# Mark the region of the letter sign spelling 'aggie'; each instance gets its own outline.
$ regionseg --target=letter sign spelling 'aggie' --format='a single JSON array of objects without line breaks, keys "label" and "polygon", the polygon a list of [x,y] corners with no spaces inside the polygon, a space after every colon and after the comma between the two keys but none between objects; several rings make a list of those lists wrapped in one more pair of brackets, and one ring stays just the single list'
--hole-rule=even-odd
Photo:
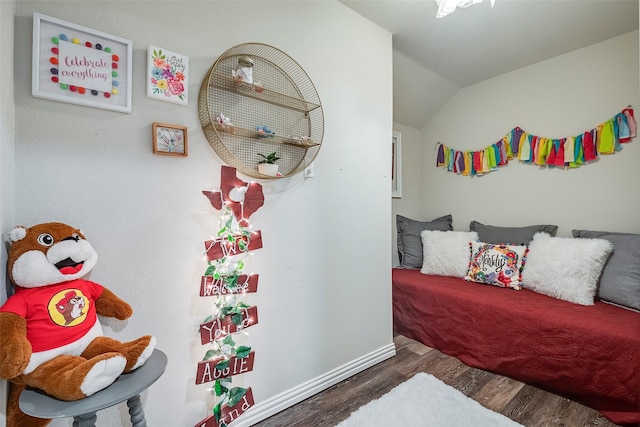
[{"label": "letter sign spelling 'aggie'", "polygon": [[220,378],[223,378],[248,372],[253,370],[255,352],[250,352],[248,356],[243,358],[233,357],[229,359],[227,365],[222,369],[215,368],[217,364],[225,359],[222,357],[212,360],[198,363],[197,375],[195,380],[196,384],[201,384],[213,381]]}]

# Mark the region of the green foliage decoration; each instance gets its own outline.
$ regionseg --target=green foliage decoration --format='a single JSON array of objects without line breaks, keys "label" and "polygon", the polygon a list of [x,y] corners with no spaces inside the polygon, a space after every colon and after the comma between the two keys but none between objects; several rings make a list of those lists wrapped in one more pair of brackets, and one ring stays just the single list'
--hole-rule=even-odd
[{"label": "green foliage decoration", "polygon": [[[215,302],[216,312],[206,317],[202,323],[210,322],[215,319],[220,319],[230,316],[234,325],[241,326],[243,318],[242,312],[251,306],[242,301],[242,294],[235,293],[238,283],[238,278],[242,273],[244,266],[243,258],[248,257],[251,234],[248,229],[238,224],[231,210],[227,205],[218,221],[220,228],[216,234],[217,238],[236,246],[241,252],[232,256],[224,256],[219,259],[209,261],[204,275],[211,276],[216,280],[221,280],[229,293],[217,297]],[[215,365],[215,369],[224,370],[228,365],[231,358],[235,357],[240,359],[248,357],[251,351],[251,347],[242,345],[238,346],[231,333],[211,342],[212,348],[207,350],[204,356],[203,361],[219,358],[223,359]],[[226,427],[225,423],[220,420],[223,405],[235,406],[246,393],[247,389],[240,387],[231,387],[232,377],[228,377],[215,380],[211,393],[219,399],[212,411],[221,427]],[[269,159],[278,160],[274,152],[265,158],[265,163]]]}]

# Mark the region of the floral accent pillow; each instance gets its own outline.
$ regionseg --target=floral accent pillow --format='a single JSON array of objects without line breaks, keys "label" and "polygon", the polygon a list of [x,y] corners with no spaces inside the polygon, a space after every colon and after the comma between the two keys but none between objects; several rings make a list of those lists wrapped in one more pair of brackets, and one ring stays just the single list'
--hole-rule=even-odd
[{"label": "floral accent pillow", "polygon": [[481,242],[470,242],[471,257],[467,274],[465,280],[519,290],[522,289],[522,272],[528,251],[528,247],[524,245],[493,244]]}]

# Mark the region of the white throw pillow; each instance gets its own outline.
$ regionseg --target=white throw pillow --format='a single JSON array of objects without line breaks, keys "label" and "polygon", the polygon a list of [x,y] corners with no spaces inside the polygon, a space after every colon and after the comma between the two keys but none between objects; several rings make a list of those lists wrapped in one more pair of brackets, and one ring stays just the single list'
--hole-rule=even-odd
[{"label": "white throw pillow", "polygon": [[425,230],[421,232],[421,236],[423,247],[423,264],[421,269],[421,273],[425,274],[458,277],[463,278],[466,274],[468,269],[470,256],[470,248],[469,243],[478,240],[478,236],[477,232],[444,231],[435,231]]},{"label": "white throw pillow", "polygon": [[593,239],[552,237],[545,233],[536,233],[529,246],[529,251],[523,273],[523,287],[552,297],[583,305],[593,305],[599,279],[603,269],[613,249],[612,243],[604,239]]}]

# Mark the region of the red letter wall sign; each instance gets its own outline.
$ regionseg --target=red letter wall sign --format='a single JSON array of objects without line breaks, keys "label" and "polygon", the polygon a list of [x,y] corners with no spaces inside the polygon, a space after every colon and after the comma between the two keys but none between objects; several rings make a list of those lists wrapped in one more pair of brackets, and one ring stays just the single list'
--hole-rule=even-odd
[{"label": "red letter wall sign", "polygon": [[209,322],[200,325],[201,342],[203,345],[222,338],[225,336],[236,332],[254,325],[258,323],[258,315],[256,306],[252,306],[247,309],[243,309],[242,316],[242,322],[238,325],[234,324],[232,320],[232,315],[225,316],[221,319],[215,319]]},{"label": "red letter wall sign", "polygon": [[224,369],[216,369],[216,365],[225,359],[221,357],[209,361],[199,362],[198,365],[197,375],[195,381],[196,384],[201,384],[217,380],[218,379],[253,371],[255,352],[250,352],[247,357],[241,358],[233,357],[229,359],[228,363]]},{"label": "red letter wall sign", "polygon": [[239,246],[237,242],[241,240],[246,244],[248,238],[238,235],[233,243],[222,239],[211,240],[205,241],[205,248],[208,262],[229,256],[239,255],[246,252],[262,248],[262,240],[261,233],[259,230],[251,233],[251,237],[248,241],[248,246],[246,250],[242,250]]},{"label": "red letter wall sign", "polygon": [[202,276],[200,291],[200,296],[204,297],[207,296],[212,296],[238,294],[247,293],[253,293],[257,292],[257,289],[259,274],[253,274],[249,275],[243,274],[238,276],[236,285],[232,288],[228,287],[223,278],[216,279],[212,276]]},{"label": "red letter wall sign", "polygon": [[230,424],[232,422],[254,405],[254,400],[251,388],[248,388],[245,394],[237,404],[232,407],[225,405],[222,408],[220,422],[216,421],[215,415],[212,414],[198,423],[195,427],[219,427]]}]

